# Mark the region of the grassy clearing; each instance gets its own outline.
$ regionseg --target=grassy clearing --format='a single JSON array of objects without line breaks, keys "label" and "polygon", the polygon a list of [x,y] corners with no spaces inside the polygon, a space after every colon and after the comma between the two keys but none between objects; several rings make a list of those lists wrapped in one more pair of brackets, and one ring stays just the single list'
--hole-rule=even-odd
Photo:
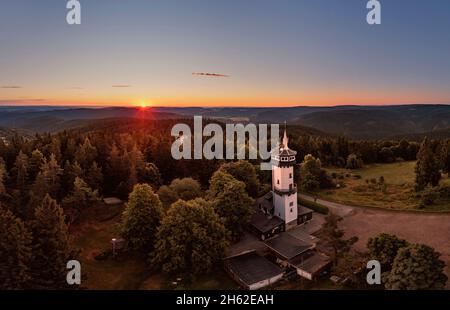
[{"label": "grassy clearing", "polygon": [[[366,166],[364,168],[352,170],[339,168],[330,168],[326,170],[331,174],[334,173],[340,176],[335,181],[344,185],[340,188],[319,191],[319,195],[321,198],[345,204],[359,206],[376,207],[390,209],[413,210],[417,210],[419,203],[419,199],[414,197],[414,184],[415,174],[414,172],[415,162],[401,162],[389,164],[377,164]],[[450,201],[439,201],[434,205],[426,208],[424,211],[450,211]],[[384,177],[385,187],[379,184],[380,177]],[[441,182],[450,182],[446,175]]]},{"label": "grassy clearing", "polygon": [[204,289],[214,290],[227,289],[237,289],[236,285],[220,267],[216,270],[206,277],[200,278],[189,284],[180,284],[176,287],[171,283],[177,279],[172,279],[161,273],[152,271],[150,265],[145,257],[131,256],[114,260],[110,258],[106,260],[99,261],[94,258],[99,254],[110,249],[110,241],[113,237],[117,237],[117,224],[119,223],[121,210],[109,207],[101,206],[96,206],[84,211],[82,218],[77,223],[71,227],[71,233],[76,247],[81,250],[80,255],[80,260],[82,267],[82,286],[94,290],[146,290],[179,289],[199,290]]}]

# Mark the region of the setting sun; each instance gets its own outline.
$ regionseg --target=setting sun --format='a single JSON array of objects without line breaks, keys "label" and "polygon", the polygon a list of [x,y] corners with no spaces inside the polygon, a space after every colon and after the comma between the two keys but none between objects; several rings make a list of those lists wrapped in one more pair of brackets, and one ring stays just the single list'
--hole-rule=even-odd
[{"label": "setting sun", "polygon": [[142,101],[139,103],[139,107],[142,109],[145,109],[149,107],[150,105],[148,102]]}]

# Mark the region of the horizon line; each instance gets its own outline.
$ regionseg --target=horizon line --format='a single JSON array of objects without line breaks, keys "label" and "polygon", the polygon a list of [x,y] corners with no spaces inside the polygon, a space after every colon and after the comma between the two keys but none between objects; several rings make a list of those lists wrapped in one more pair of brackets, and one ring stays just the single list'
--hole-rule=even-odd
[{"label": "horizon line", "polygon": [[377,104],[348,104],[326,105],[297,105],[287,106],[283,105],[281,106],[271,105],[263,106],[265,105],[258,106],[254,105],[248,106],[222,105],[223,106],[207,105],[150,105],[143,107],[143,106],[128,104],[130,105],[99,104],[101,105],[79,104],[41,104],[43,105],[35,104],[4,104],[0,103],[0,108],[36,108],[40,107],[51,108],[58,108],[62,107],[71,108],[122,108],[145,109],[170,108],[206,108],[204,109],[220,108],[255,109],[268,108],[268,109],[279,108],[325,108],[348,107],[384,107],[407,106],[450,106],[450,102],[448,103],[409,103]]}]

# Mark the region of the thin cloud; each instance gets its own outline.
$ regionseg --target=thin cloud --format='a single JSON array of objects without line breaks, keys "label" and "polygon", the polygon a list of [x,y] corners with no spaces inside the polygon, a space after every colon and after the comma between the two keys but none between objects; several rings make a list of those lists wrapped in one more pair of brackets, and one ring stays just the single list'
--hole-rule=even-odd
[{"label": "thin cloud", "polygon": [[82,87],[70,87],[66,89],[77,90],[81,90],[85,88]]},{"label": "thin cloud", "polygon": [[123,84],[118,84],[116,85],[112,85],[113,88],[127,88],[132,87],[131,85]]},{"label": "thin cloud", "polygon": [[0,104],[3,105],[20,105],[25,104],[23,105],[32,104],[36,104],[45,103],[49,102],[48,99],[42,98],[28,98],[24,99],[8,99],[0,100]]},{"label": "thin cloud", "polygon": [[24,87],[21,86],[11,85],[7,85],[5,86],[1,86],[0,88],[5,89],[20,89]]},{"label": "thin cloud", "polygon": [[195,72],[191,74],[194,76],[200,76],[213,77],[226,78],[231,77],[228,75],[216,73],[200,72]]}]

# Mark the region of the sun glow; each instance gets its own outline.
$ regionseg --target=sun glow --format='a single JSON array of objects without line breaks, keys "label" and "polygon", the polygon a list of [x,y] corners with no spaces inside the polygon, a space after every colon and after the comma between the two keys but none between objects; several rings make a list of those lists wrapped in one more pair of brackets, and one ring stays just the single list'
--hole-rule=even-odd
[{"label": "sun glow", "polygon": [[139,102],[138,106],[142,109],[146,109],[151,106],[150,105],[149,103],[145,101],[140,101],[142,102]]}]

